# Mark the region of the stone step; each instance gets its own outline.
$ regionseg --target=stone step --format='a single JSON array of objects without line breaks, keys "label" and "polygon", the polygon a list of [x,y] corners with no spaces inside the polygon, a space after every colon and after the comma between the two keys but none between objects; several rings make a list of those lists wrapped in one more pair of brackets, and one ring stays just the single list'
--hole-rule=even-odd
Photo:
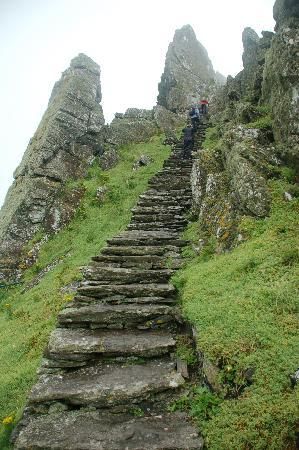
[{"label": "stone step", "polygon": [[[165,221],[171,223],[180,223],[187,224],[188,222],[184,215],[170,212],[156,213],[152,215],[148,214],[144,214],[139,212],[138,213],[134,213],[132,216],[132,221],[137,222],[142,222],[144,223],[156,221]],[[144,210],[148,211],[148,208],[152,208],[150,207],[140,207],[143,208],[147,208]]]},{"label": "stone step", "polygon": [[109,285],[97,283],[93,283],[89,282],[86,286],[83,281],[81,288],[80,286],[77,291],[81,295],[85,295],[99,298],[103,298],[117,295],[125,297],[132,297],[155,296],[168,297],[174,295],[176,289],[170,284],[156,284],[152,283],[148,284],[125,284]]},{"label": "stone step", "polygon": [[123,257],[130,256],[134,257],[136,256],[147,257],[156,256],[177,257],[179,256],[180,248],[179,246],[166,244],[162,246],[156,245],[151,246],[149,245],[140,245],[136,246],[132,245],[128,246],[109,246],[102,249],[101,253],[102,255],[117,256],[125,256]]},{"label": "stone step", "polygon": [[163,184],[159,184],[158,186],[157,182],[154,186],[150,186],[150,190],[152,190],[159,194],[162,192],[167,192],[169,196],[174,197],[177,195],[183,195],[188,196],[190,199],[192,195],[192,191],[190,186],[175,187],[169,185],[168,188]]},{"label": "stone step", "polygon": [[174,273],[174,271],[168,269],[152,270],[137,269],[121,268],[108,268],[93,266],[89,266],[84,269],[84,278],[87,280],[92,280],[99,281],[103,284],[109,283],[113,282],[113,284],[154,283],[167,283],[170,278]]},{"label": "stone step", "polygon": [[[175,318],[176,310],[172,306],[157,304],[106,304],[99,302],[87,306],[75,307],[75,303],[71,303],[69,307],[61,311],[58,317],[58,321],[60,325],[74,327],[83,327],[119,329],[125,328],[129,329],[133,328],[144,329],[157,329],[162,328],[171,322],[175,322]],[[90,293],[90,296],[96,297],[96,293]],[[140,298],[143,294],[139,294]]]},{"label": "stone step", "polygon": [[171,297],[160,297],[156,296],[144,297],[146,296],[140,297],[128,297],[117,295],[103,298],[99,300],[97,297],[88,296],[82,295],[76,295],[71,303],[75,307],[80,306],[78,307],[87,306],[93,304],[98,304],[100,302],[104,304],[116,304],[120,305],[129,304],[141,304],[152,305],[157,304],[174,305],[178,302],[175,296]]},{"label": "stone step", "polygon": [[[151,357],[155,357],[163,355],[173,350],[176,344],[175,340],[170,333],[163,331],[140,331],[136,330],[132,331],[122,331],[111,330],[107,331],[83,329],[56,328],[51,334],[48,346],[46,352],[46,358],[53,360],[63,360],[63,367],[67,367],[66,363],[68,359],[72,367],[72,361],[86,361],[101,357],[126,356]],[[58,363],[55,367],[60,367]]]},{"label": "stone step", "polygon": [[179,232],[183,229],[185,228],[187,222],[183,221],[178,221],[174,222],[167,220],[160,220],[155,218],[154,220],[154,217],[152,223],[150,220],[146,221],[132,220],[130,224],[127,226],[127,230],[130,230],[135,229],[141,231],[145,230],[146,231],[153,231],[157,230],[170,231],[175,231]]},{"label": "stone step", "polygon": [[181,202],[175,200],[171,200],[155,199],[157,198],[152,199],[148,198],[150,199],[143,200],[139,200],[136,205],[136,207],[151,207],[159,205],[159,204],[163,206],[179,206],[183,207],[181,212],[184,212],[191,207],[192,203],[191,200],[185,201],[186,202],[181,201]]},{"label": "stone step", "polygon": [[[186,196],[177,196],[173,198],[169,196],[159,195],[155,195],[151,194],[153,195],[148,195],[140,196],[138,202],[137,201],[137,206],[139,206],[144,203],[148,202],[153,203],[153,207],[155,205],[176,206],[187,206],[191,205],[191,199],[186,199]],[[184,205],[180,204],[184,202]]]},{"label": "stone step", "polygon": [[159,360],[151,360],[143,364],[132,364],[128,365],[120,364],[110,364],[99,363],[93,366],[81,368],[70,372],[62,372],[58,374],[44,374],[39,377],[38,381],[33,387],[29,396],[29,404],[34,408],[34,404],[46,403],[56,401],[62,401],[66,404],[80,406],[90,406],[104,408],[120,405],[128,407],[131,402],[135,404],[139,402],[147,399],[154,394],[164,391],[176,389],[184,384],[184,380],[181,374],[176,371],[174,362],[167,359]]},{"label": "stone step", "polygon": [[108,412],[92,411],[80,411],[68,411],[32,417],[20,425],[20,432],[15,443],[15,450],[128,450],[202,450],[203,442],[196,429],[187,419],[183,413],[166,413],[156,416],[137,417],[127,414],[112,414]]},{"label": "stone step", "polygon": [[171,214],[172,216],[179,215],[183,212],[184,208],[183,206],[172,206],[174,205],[166,206],[161,207],[163,206],[155,205],[157,206],[146,207],[142,206],[138,206],[131,209],[132,214],[141,214],[143,215],[148,214],[152,216],[155,215],[159,215],[161,216],[165,214]]},{"label": "stone step", "polygon": [[145,191],[143,195],[151,195],[164,196],[165,198],[169,198],[173,199],[182,197],[186,198],[186,194],[192,190],[190,188],[186,189],[186,188],[179,190],[180,189],[174,190],[168,189],[168,190],[164,188],[164,190],[162,189],[157,190],[153,188],[151,188],[146,191]]},{"label": "stone step", "polygon": [[[166,204],[169,203],[176,205],[177,204],[179,205],[181,202],[186,200],[186,195],[172,195],[168,192],[165,193],[161,191],[155,192],[153,191],[149,193],[145,193],[144,195],[140,195],[138,201],[146,201],[150,200],[151,201],[155,201],[159,202],[158,204],[165,202]],[[188,198],[189,202],[192,199]]]},{"label": "stone step", "polygon": [[144,246],[152,246],[156,245],[160,247],[162,245],[172,245],[178,247],[182,247],[188,244],[188,241],[180,239],[179,240],[178,233],[166,233],[168,234],[167,238],[166,235],[162,236],[163,231],[152,231],[153,235],[149,235],[150,231],[138,232],[131,231],[127,231],[128,234],[119,235],[107,241],[109,245],[114,246]]},{"label": "stone step", "polygon": [[184,224],[180,224],[176,225],[175,224],[171,225],[166,222],[162,222],[144,223],[140,222],[136,223],[132,222],[127,226],[127,230],[142,231],[151,231],[164,230],[181,232],[185,227],[185,225]]},{"label": "stone step", "polygon": [[165,188],[169,188],[169,190],[173,191],[177,190],[186,189],[187,191],[188,187],[191,191],[191,184],[190,180],[187,182],[178,181],[172,180],[165,182],[167,181],[163,181],[157,180],[158,181],[153,180],[148,183],[148,186],[158,190],[158,189],[162,189],[165,190]]},{"label": "stone step", "polygon": [[[172,269],[177,268],[181,266],[181,259],[177,257],[172,259],[176,260],[171,262],[169,258],[153,255],[139,256],[109,255],[100,255],[92,258],[93,261],[92,266],[99,267],[120,267],[129,268],[152,269],[162,269],[166,267],[166,266]],[[171,266],[169,267],[170,262]]]}]

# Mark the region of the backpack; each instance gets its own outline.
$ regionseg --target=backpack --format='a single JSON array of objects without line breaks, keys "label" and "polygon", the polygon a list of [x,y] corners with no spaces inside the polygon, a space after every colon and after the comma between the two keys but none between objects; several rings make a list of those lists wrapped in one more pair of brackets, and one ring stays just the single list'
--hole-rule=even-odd
[{"label": "backpack", "polygon": [[191,118],[195,116],[196,116],[196,112],[194,107],[193,106],[189,113],[189,115]]}]

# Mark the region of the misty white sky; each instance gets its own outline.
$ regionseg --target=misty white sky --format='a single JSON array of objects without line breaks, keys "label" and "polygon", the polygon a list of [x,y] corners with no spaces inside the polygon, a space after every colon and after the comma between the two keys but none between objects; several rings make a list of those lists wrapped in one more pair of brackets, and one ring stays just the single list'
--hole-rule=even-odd
[{"label": "misty white sky", "polygon": [[226,75],[236,75],[242,68],[242,44],[241,35],[244,27],[251,26],[259,33],[263,30],[273,30],[272,8],[275,0],[196,0],[192,1],[172,0],[0,0],[0,59],[1,63],[0,82],[0,206],[12,179],[13,172],[20,162],[29,140],[33,135],[46,108],[54,82],[69,65],[71,59],[82,51],[101,65],[102,103],[106,121],[111,121],[115,112],[124,112],[128,107],[151,108],[156,104],[157,86],[163,71],[166,52],[175,30],[189,23],[193,27],[198,39],[206,48],[215,69]]}]

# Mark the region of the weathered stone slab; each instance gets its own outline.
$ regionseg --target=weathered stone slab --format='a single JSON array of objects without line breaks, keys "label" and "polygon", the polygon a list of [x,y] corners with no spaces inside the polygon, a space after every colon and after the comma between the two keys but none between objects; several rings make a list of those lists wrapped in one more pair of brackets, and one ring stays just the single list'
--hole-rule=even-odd
[{"label": "weathered stone slab", "polygon": [[71,307],[64,309],[59,315],[58,319],[60,324],[75,324],[88,325],[100,328],[110,327],[119,328],[131,328],[143,324],[145,327],[148,322],[148,329],[151,325],[151,321],[161,321],[162,324],[173,319],[174,310],[170,306],[164,305],[141,305],[139,304],[111,305],[99,303],[93,305],[78,307],[77,308]]},{"label": "weathered stone slab", "polygon": [[[154,255],[136,256],[110,255],[106,255],[104,256],[99,256],[92,258],[94,262],[93,265],[96,267],[122,267],[131,268],[154,269],[161,269],[166,266],[167,258]],[[171,266],[174,267],[174,265]]]},{"label": "weathered stone slab", "polygon": [[[108,297],[101,299],[101,303],[107,304],[111,303],[112,304],[173,304],[177,303],[177,299],[173,296],[174,297],[160,297],[156,296],[146,297],[126,297],[118,295]],[[86,306],[90,304],[97,303],[99,302],[99,299],[95,297],[90,297],[82,295],[77,295],[72,302],[74,306]]]},{"label": "weathered stone slab", "polygon": [[147,256],[151,255],[160,256],[170,254],[174,254],[179,255],[179,247],[175,245],[166,245],[162,246],[154,245],[148,245],[140,245],[136,246],[132,245],[130,246],[110,246],[103,249],[101,253],[104,255],[111,255],[134,256]]},{"label": "weathered stone slab", "polygon": [[97,355],[111,356],[134,355],[146,357],[158,356],[166,353],[175,346],[175,341],[170,333],[158,331],[143,332],[139,331],[106,331],[82,329],[57,328],[52,332],[47,349],[47,357],[54,359],[87,360]]},{"label": "weathered stone slab", "polygon": [[173,271],[168,269],[154,270],[133,269],[125,268],[113,268],[95,267],[93,266],[85,268],[84,273],[85,279],[90,280],[100,281],[104,284],[105,283],[122,284],[126,283],[130,284],[139,283],[167,283],[167,282],[173,274]]},{"label": "weathered stone slab", "polygon": [[[159,233],[162,233],[162,230],[157,231],[144,231],[140,232],[134,231],[127,232],[133,234],[129,234],[121,236],[116,237],[107,241],[109,245],[116,245],[127,246],[131,245],[136,246],[140,245],[144,246],[151,246],[155,245],[160,246],[164,244],[173,245],[179,247],[185,246],[188,242],[185,240],[179,239],[177,233],[169,233],[169,237],[159,237]],[[145,233],[155,233],[155,235],[149,236],[151,235],[146,236]],[[136,233],[135,235],[132,233]]]},{"label": "weathered stone slab", "polygon": [[184,384],[184,378],[174,368],[174,363],[170,361],[159,360],[147,362],[146,364],[119,365],[115,364],[97,365],[90,367],[78,369],[68,373],[44,375],[41,375],[37,383],[33,388],[28,399],[30,404],[62,400],[68,404],[77,405],[87,405],[99,407],[106,407],[137,402],[146,399],[156,393],[170,389],[175,389]]},{"label": "weathered stone slab", "polygon": [[71,411],[57,414],[45,415],[32,419],[22,428],[15,444],[16,450],[121,450],[200,450],[203,446],[203,441],[194,426],[189,423],[185,415],[176,413],[145,417],[133,417],[127,414],[118,415],[98,412]]},{"label": "weathered stone slab", "polygon": [[174,295],[175,289],[173,285],[167,284],[131,284],[123,285],[125,284],[116,285],[118,284],[109,285],[93,282],[85,283],[78,290],[79,293],[83,295],[93,296],[99,298],[103,298],[111,296],[120,295],[124,297],[132,297],[153,296],[157,296],[168,297]]}]

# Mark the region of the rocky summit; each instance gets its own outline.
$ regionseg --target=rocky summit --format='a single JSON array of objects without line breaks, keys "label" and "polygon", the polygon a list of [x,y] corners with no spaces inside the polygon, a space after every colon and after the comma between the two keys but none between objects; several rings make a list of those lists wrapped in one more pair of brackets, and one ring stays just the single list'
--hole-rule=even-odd
[{"label": "rocky summit", "polygon": [[80,191],[75,190],[63,204],[57,199],[57,195],[63,185],[67,180],[84,176],[93,158],[94,148],[98,145],[94,137],[104,124],[102,108],[100,104],[101,98],[100,69],[98,65],[84,54],[80,54],[71,61],[70,67],[62,74],[61,78],[55,85],[52,92],[48,107],[33,137],[30,141],[22,160],[14,175],[15,181],[9,190],[0,213],[0,279],[6,279],[15,278],[18,272],[21,252],[24,245],[41,227],[56,231],[60,228],[64,220],[70,218],[81,198]]},{"label": "rocky summit", "polygon": [[[200,42],[196,38],[194,31],[190,25],[186,25],[175,32],[173,40],[170,44],[167,52],[164,71],[158,87],[159,93],[157,100],[158,104],[173,112],[178,112],[186,110],[192,103],[198,101],[200,97],[209,95],[211,88],[215,81],[216,75],[206,50]],[[220,79],[218,74],[217,79]]]}]

